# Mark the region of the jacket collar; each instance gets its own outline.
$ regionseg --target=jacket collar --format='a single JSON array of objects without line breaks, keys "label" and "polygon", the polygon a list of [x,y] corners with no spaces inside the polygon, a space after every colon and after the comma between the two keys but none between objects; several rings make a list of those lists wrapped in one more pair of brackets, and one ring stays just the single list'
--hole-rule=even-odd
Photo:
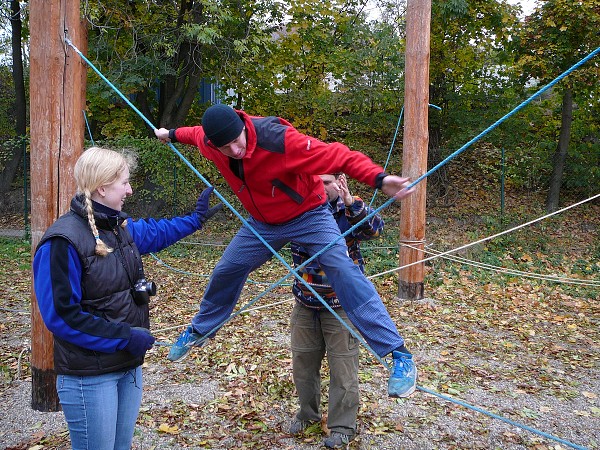
[{"label": "jacket collar", "polygon": [[[118,211],[96,202],[92,201],[96,226],[101,229],[107,230],[111,230],[122,225],[129,217],[125,212]],[[72,198],[70,208],[72,212],[83,218],[87,221],[87,211],[85,205],[84,194],[77,194]]]},{"label": "jacket collar", "polygon": [[338,196],[338,198],[332,202],[328,202],[328,205],[333,214],[335,214],[341,211],[345,210],[345,205],[343,200],[341,196]]},{"label": "jacket collar", "polygon": [[257,145],[257,137],[256,130],[252,121],[252,118],[245,112],[240,110],[236,110],[236,111],[244,123],[245,124],[246,138],[246,152],[243,159],[250,158],[252,155]]}]

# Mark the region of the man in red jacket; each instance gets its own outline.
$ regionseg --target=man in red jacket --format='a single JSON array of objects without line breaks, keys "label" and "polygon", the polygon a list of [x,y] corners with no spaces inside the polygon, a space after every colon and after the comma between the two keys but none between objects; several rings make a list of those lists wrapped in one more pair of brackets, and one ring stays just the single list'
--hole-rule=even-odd
[{"label": "man in red jacket", "polygon": [[[254,117],[225,105],[213,105],[206,110],[200,126],[154,130],[160,141],[178,142],[197,146],[201,154],[213,162],[251,216],[247,222],[277,252],[291,240],[303,246],[312,256],[334,241],[333,246],[318,256],[319,261],[349,318],[375,352],[381,357],[392,353],[393,367],[388,383],[388,394],[393,397],[407,397],[415,391],[417,372],[413,360],[374,286],[348,257],[344,239],[339,239],[339,227],[328,209],[324,187],[319,174],[343,172],[363,183],[380,189],[387,195],[399,201],[411,193],[408,179],[388,174],[365,155],[338,143],[328,144],[299,132],[288,122],[278,117]],[[208,333],[228,318],[234,309],[248,275],[270,259],[273,253],[244,224],[226,249],[214,269],[197,313],[172,347],[168,357],[171,361],[180,361],[187,356],[193,346],[201,346],[205,339],[215,336]]]}]

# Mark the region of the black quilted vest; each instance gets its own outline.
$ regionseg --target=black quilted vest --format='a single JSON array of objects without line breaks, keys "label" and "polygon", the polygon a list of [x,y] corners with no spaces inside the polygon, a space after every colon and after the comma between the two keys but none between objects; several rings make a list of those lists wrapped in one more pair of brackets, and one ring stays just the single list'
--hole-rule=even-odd
[{"label": "black quilted vest", "polygon": [[[109,217],[103,214],[95,214],[96,223],[101,239],[115,251],[104,257],[95,254],[95,241],[88,223],[82,196],[75,196],[71,202],[71,210],[50,226],[40,241],[39,245],[51,238],[60,237],[68,240],[78,253],[82,268],[81,288],[82,292],[81,306],[84,311],[112,322],[125,322],[133,326],[149,328],[149,314],[148,305],[137,306],[133,299],[131,293],[132,284],[138,280],[142,265],[141,256],[127,229],[121,226],[128,216],[122,212],[116,217]],[[56,374],[95,375],[136,367],[143,363],[143,357],[134,357],[128,352],[123,350],[112,353],[103,353],[86,349],[54,336],[54,361]]]}]

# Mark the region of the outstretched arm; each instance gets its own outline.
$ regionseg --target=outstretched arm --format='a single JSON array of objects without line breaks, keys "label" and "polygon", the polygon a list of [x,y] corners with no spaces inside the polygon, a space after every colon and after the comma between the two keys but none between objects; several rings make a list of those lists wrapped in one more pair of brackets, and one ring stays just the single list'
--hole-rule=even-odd
[{"label": "outstretched arm", "polygon": [[83,310],[81,306],[82,292],[81,286],[82,268],[78,254],[65,238],[56,237],[47,241],[36,251],[33,263],[34,287],[41,315],[48,329],[56,336],[66,341],[87,349],[107,353],[111,353],[123,349],[127,344],[130,338],[130,326],[126,323],[117,323],[93,315]]}]

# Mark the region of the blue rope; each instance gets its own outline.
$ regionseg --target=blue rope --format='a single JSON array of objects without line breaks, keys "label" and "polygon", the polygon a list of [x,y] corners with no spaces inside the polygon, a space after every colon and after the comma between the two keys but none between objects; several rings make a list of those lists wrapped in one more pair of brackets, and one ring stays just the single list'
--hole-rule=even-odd
[{"label": "blue rope", "polygon": [[[363,338],[350,328],[328,304],[298,274],[247,222],[224,198],[217,190],[213,191],[232,211],[283,264],[290,272],[283,277],[237,312],[239,314],[249,307],[284,281],[293,275],[307,287],[321,302],[346,328],[356,338],[389,370],[389,365],[378,355],[373,352]],[[600,51],[600,47],[598,48],[530,97],[478,135],[410,184],[407,189],[412,187],[453,159],[500,124],[564,78],[596,55]],[[382,205],[373,211],[314,255],[305,261],[297,270],[301,269],[333,246],[337,241],[350,233],[394,202],[395,198],[390,198]],[[118,93],[121,97],[148,125],[155,129],[154,125],[78,50],[66,37],[65,40],[108,85]],[[170,147],[207,186],[211,185],[197,170],[170,142]],[[221,324],[217,326],[206,335],[213,334],[236,315],[232,315]]]},{"label": "blue rope", "polygon": [[[404,111],[404,105],[403,105],[398,119],[394,135],[390,147],[386,161],[383,167],[384,171],[385,171],[388,165],[395,143],[396,139],[398,135],[399,129],[403,115]],[[375,189],[371,200],[369,204],[369,208],[372,205],[377,195],[379,189]]]},{"label": "blue rope", "polygon": [[88,121],[87,116],[85,110],[82,110],[87,129],[92,145],[95,145],[93,137],[91,131]]},{"label": "blue rope", "polygon": [[[581,66],[600,53],[600,46],[592,52],[557,77],[552,81],[540,89],[531,96],[480,133],[436,165],[408,185],[406,189],[412,188],[418,183],[445,165],[472,145],[497,127],[503,122],[522,109],[531,102]],[[374,210],[342,235],[345,236],[350,233],[364,222],[371,219],[375,215],[395,201],[394,198],[390,198],[382,205]],[[322,252],[327,250],[334,243],[331,243],[314,256],[313,258],[319,256]]]},{"label": "blue rope", "polygon": [[520,423],[511,420],[467,403],[463,401],[438,393],[422,386],[417,386],[417,389],[447,401],[451,402],[496,419],[539,435],[543,437],[560,443],[572,448],[580,450],[587,450],[587,448],[570,442]]},{"label": "blue rope", "polygon": [[[549,89],[575,70],[600,53],[600,47],[599,47],[556,78],[501,118],[487,128],[421,176],[408,185],[406,189],[412,188],[418,183],[445,165],[499,125],[520,110],[530,103],[544,92]],[[345,232],[338,239],[346,236],[382,210],[394,202],[395,198],[390,198],[379,207],[373,210],[360,221]],[[306,261],[305,264],[307,264],[334,245],[337,240],[336,239]],[[292,274],[288,274],[280,279],[278,283],[286,280]]]},{"label": "blue rope", "polygon": [[409,185],[410,188],[446,164],[484,136],[486,135],[506,120],[522,109],[543,93],[552,87],[571,73],[600,53],[600,46],[598,48],[582,59],[545,86],[540,89],[535,93],[512,110],[499,119],[450,155],[431,169],[422,175]]},{"label": "blue rope", "polygon": [[[321,297],[260,235],[229,203],[215,188],[214,193],[257,237],[284,265],[290,272],[283,277],[257,297],[239,310],[238,315],[292,275],[304,284],[321,302],[348,330],[354,336],[369,350],[376,359],[389,369],[389,365],[370,348],[363,338],[351,329],[341,318]],[[575,70],[595,56],[600,52],[600,47],[594,51],[552,81],[482,132],[410,184],[407,189],[411,188],[435,171],[442,167],[514,114]],[[512,421],[461,401],[437,393],[421,386],[417,386],[418,389],[457,404],[467,407],[471,409],[556,441],[573,448],[586,450],[585,448],[524,425]],[[74,49],[85,62],[145,121],[153,129],[157,129],[71,42],[66,36],[64,41]],[[345,236],[395,201],[395,198],[391,198],[314,255],[296,270],[303,267],[333,246],[337,240]],[[212,186],[185,157],[175,148],[173,144],[169,143],[170,147],[207,186]],[[235,316],[233,315],[212,330],[208,334],[215,332]]]},{"label": "blue rope", "polygon": [[[378,355],[374,352],[363,338],[347,324],[344,321],[326,301],[296,271],[299,270],[327,250],[346,234],[341,235],[335,240],[313,256],[295,270],[276,251],[218,191],[214,188],[213,192],[240,220],[271,252],[289,271],[288,275],[271,286],[260,295],[245,305],[221,323],[208,332],[199,342],[206,340],[211,335],[236,316],[240,314],[292,275],[306,286],[307,288],[359,342],[361,342],[385,367],[389,369],[389,365]],[[156,127],[132,104],[130,100],[115,87],[93,64],[88,58],[84,56],[74,44],[65,35],[65,42],[74,49],[79,56],[133,109],[144,122],[154,130]],[[207,186],[211,186],[210,182],[183,156],[171,142],[167,144],[198,177]],[[348,231],[348,233],[359,225],[363,223],[364,219]]]},{"label": "blue rope", "polygon": [[[388,154],[386,161],[383,167],[384,171],[387,169],[391,156],[395,143],[399,130],[400,125],[403,115],[404,109],[404,105],[403,105],[400,113],[396,128],[390,148]],[[375,199],[379,190],[380,189],[375,189],[373,196],[369,204],[370,208]],[[436,105],[428,103],[428,106],[437,109],[441,111],[443,109]]]},{"label": "blue rope", "polygon": [[386,161],[383,167],[385,172],[389,163],[396,139],[398,135],[399,129],[402,119],[404,111],[404,104],[401,109],[394,135],[393,140],[392,140]]}]

